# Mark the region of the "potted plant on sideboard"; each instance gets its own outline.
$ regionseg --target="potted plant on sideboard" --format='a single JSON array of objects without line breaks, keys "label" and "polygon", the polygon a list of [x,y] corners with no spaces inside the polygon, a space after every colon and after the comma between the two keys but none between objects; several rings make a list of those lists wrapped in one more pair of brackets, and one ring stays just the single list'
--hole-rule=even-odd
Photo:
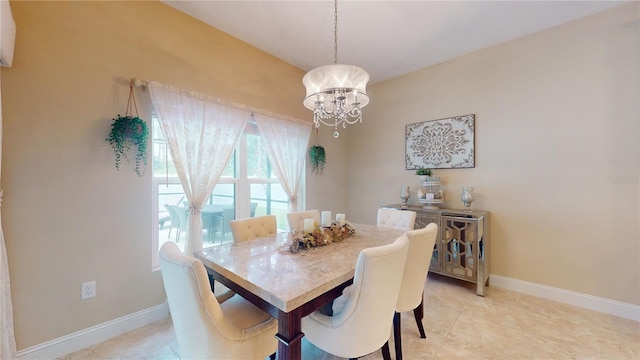
[{"label": "potted plant on sideboard", "polygon": [[416,175],[418,175],[418,178],[421,183],[423,182],[427,182],[432,173],[431,169],[429,168],[421,167],[416,170]]}]

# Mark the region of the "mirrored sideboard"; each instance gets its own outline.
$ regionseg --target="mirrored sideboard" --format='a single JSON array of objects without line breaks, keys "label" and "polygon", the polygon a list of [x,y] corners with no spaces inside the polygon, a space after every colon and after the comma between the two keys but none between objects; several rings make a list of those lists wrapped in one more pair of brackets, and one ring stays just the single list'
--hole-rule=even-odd
[{"label": "mirrored sideboard", "polygon": [[488,284],[489,274],[489,212],[478,210],[432,209],[426,209],[420,206],[387,205],[382,207],[403,210],[411,210],[417,213],[415,224],[415,229],[422,228],[433,222],[438,224],[439,229],[431,260],[430,272],[475,283],[477,295],[484,296],[485,288]]}]

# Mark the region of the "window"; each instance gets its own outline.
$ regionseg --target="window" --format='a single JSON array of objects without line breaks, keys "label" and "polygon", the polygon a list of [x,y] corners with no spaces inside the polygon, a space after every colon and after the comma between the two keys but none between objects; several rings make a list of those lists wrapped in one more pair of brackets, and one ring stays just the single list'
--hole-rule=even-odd
[{"label": "window", "polygon": [[[202,218],[203,224],[203,246],[206,247],[231,242],[232,238],[228,220],[272,214],[277,216],[278,231],[286,231],[288,227],[286,217],[288,210],[288,197],[283,190],[277,177],[273,171],[255,123],[249,122],[232,156],[215,188],[203,208]],[[183,252],[187,238],[186,229],[186,220],[188,203],[157,119],[153,116],[152,134],[153,140],[153,210],[154,218],[153,241],[153,267],[157,268],[159,264],[157,255],[159,247],[166,241],[175,241]],[[301,190],[298,198],[303,199],[301,195],[305,193]]]}]

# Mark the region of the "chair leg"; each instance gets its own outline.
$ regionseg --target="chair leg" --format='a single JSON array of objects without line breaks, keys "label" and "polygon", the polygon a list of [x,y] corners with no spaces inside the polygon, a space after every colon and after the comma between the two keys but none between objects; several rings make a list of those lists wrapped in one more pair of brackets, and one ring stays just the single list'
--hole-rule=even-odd
[{"label": "chair leg", "polygon": [[[208,273],[208,277],[210,285],[211,290],[215,295],[215,291],[214,289],[215,285],[215,281],[212,275]],[[275,353],[274,354],[275,356]]]},{"label": "chair leg", "polygon": [[276,358],[276,353],[274,353],[269,356],[270,358],[270,360],[275,360]]},{"label": "chair leg", "polygon": [[396,360],[402,360],[402,352],[401,329],[401,314],[395,311],[393,321],[393,328],[394,340],[395,352]]},{"label": "chair leg", "polygon": [[388,341],[383,345],[382,350],[383,359],[386,360],[391,360],[390,352],[389,349],[389,345]]},{"label": "chair leg", "polygon": [[421,338],[426,338],[426,335],[423,327],[422,320],[424,316],[423,301],[421,301],[420,305],[417,306],[414,310],[414,315],[418,329],[420,333]]}]

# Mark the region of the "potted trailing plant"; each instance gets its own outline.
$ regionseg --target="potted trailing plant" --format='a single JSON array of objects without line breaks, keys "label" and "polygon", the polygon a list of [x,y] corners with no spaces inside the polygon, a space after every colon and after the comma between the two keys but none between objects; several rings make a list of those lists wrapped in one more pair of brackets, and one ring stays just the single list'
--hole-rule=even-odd
[{"label": "potted trailing plant", "polygon": [[429,168],[421,167],[416,170],[416,176],[417,174],[420,182],[427,182],[432,173],[432,170]]},{"label": "potted trailing plant", "polygon": [[135,171],[139,176],[143,176],[147,163],[147,150],[148,128],[146,122],[138,117],[126,116],[122,116],[118,114],[117,118],[113,119],[109,136],[106,140],[110,143],[115,153],[115,166],[118,171],[122,157],[129,161],[127,153],[132,147],[136,147],[135,164]]},{"label": "potted trailing plant", "polygon": [[324,147],[317,145],[313,145],[309,150],[309,154],[312,165],[313,172],[317,175],[322,173],[324,166],[326,162],[326,155]]}]

